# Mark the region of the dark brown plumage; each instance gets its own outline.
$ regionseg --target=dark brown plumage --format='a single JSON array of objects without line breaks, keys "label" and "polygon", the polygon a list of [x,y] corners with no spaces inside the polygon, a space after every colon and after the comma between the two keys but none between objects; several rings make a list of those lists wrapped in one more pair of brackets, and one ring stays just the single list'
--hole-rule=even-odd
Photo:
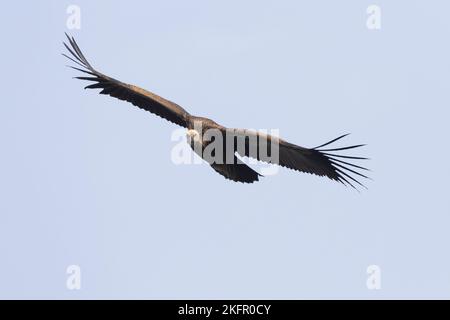
[{"label": "dark brown plumage", "polygon": [[[354,183],[363,186],[355,177],[369,178],[360,171],[367,171],[367,168],[348,162],[350,160],[366,160],[367,158],[336,154],[336,152],[360,147],[364,145],[357,145],[339,148],[323,149],[327,146],[341,139],[347,135],[341,136],[315,148],[306,148],[295,145],[276,137],[242,129],[226,128],[209,119],[191,115],[180,106],[155,94],[133,85],[127,84],[107,76],[95,70],[89,63],[74,40],[66,34],[69,44],[63,43],[71,56],[64,54],[63,55],[79,66],[69,66],[88,75],[75,78],[95,82],[85,87],[85,89],[101,89],[100,94],[105,94],[129,102],[138,107],[148,111],[180,126],[187,128],[192,149],[197,142],[203,151],[211,142],[203,138],[205,132],[212,129],[219,131],[223,135],[224,139],[221,161],[207,161],[214,170],[226,178],[238,182],[251,183],[259,180],[260,175],[255,171],[237,158],[236,154],[245,157],[252,157],[264,162],[277,164],[284,167],[298,171],[327,177],[333,180],[355,187]],[[275,163],[271,157],[259,152],[264,143],[269,146],[277,144],[278,148],[278,159]],[[239,149],[235,141],[243,138],[245,148]],[[233,139],[232,155],[225,146]],[[227,162],[225,158],[231,158],[233,162]],[[202,132],[194,131],[200,126]],[[196,136],[200,137],[196,141]]]}]

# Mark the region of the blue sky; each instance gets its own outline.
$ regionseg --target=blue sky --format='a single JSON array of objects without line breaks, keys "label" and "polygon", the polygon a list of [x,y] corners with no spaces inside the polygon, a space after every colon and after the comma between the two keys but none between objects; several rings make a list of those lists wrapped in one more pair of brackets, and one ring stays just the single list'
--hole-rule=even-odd
[{"label": "blue sky", "polygon": [[[0,255],[0,298],[13,298],[448,298],[450,294],[450,261],[448,253],[450,215],[447,182],[449,178],[448,160],[450,63],[448,1],[245,1],[193,1],[18,1],[5,3],[0,14],[2,49],[2,101],[0,111],[0,195]],[[349,131],[348,143],[368,143],[361,155],[369,155],[372,180],[367,183],[369,190],[358,193],[326,179],[286,170],[248,186],[227,181],[204,165],[174,165],[171,160],[173,125],[124,102],[83,90],[83,84],[71,78],[77,74],[64,67],[63,49],[64,31],[75,36],[88,59],[101,72],[152,91],[182,105],[193,114],[209,117],[228,127],[279,129],[283,139],[310,148]],[[68,30],[66,8],[73,3],[81,8],[81,30]],[[381,30],[368,30],[366,7],[374,4],[381,8]],[[81,269],[81,290],[67,290],[67,266],[78,265]],[[376,264],[381,270],[381,290],[368,290],[366,268]]]}]

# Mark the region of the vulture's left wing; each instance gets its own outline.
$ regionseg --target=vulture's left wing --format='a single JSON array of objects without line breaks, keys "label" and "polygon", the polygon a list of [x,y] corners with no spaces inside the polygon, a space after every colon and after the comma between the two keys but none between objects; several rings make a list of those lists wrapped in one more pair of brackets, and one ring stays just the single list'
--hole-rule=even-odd
[{"label": "vulture's left wing", "polygon": [[79,48],[73,37],[71,38],[66,34],[70,46],[65,43],[64,44],[71,56],[64,54],[63,55],[82,68],[71,66],[72,68],[87,74],[90,76],[76,77],[77,79],[91,81],[96,83],[84,87],[87,89],[102,89],[99,94],[106,94],[119,99],[127,101],[138,107],[148,111],[180,126],[187,127],[190,114],[180,106],[155,94],[136,86],[124,83],[103,74],[95,70],[89,63]]},{"label": "vulture's left wing", "polygon": [[[226,128],[224,134],[234,137],[235,152],[244,157],[250,157],[265,162],[275,164],[295,170],[320,176],[325,176],[333,180],[349,185],[356,189],[354,183],[359,185],[365,187],[357,178],[370,178],[361,172],[369,170],[362,166],[349,162],[352,160],[367,160],[367,158],[340,154],[336,152],[357,148],[364,145],[357,145],[338,148],[323,148],[341,139],[347,135],[341,136],[317,147],[313,148],[306,148],[292,144],[284,140],[277,137],[250,130],[242,129],[236,129]],[[239,149],[239,139],[244,142]],[[270,152],[278,152],[276,157]]]}]

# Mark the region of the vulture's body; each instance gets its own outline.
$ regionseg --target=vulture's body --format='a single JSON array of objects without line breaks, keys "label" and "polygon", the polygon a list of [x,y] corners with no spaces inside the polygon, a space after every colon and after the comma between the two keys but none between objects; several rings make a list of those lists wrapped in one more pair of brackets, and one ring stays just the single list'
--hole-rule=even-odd
[{"label": "vulture's body", "polygon": [[[71,56],[63,55],[78,65],[75,69],[88,75],[76,78],[82,80],[93,81],[85,88],[92,89],[101,89],[100,93],[127,101],[139,107],[187,129],[187,139],[192,149],[207,162],[211,165],[214,170],[226,178],[235,181],[247,183],[258,181],[260,174],[241,161],[236,155],[254,158],[264,162],[276,164],[290,169],[327,177],[331,179],[354,187],[353,183],[363,186],[354,176],[367,177],[358,171],[367,169],[349,162],[347,160],[365,160],[366,158],[337,154],[334,152],[356,148],[363,145],[358,145],[340,148],[324,149],[324,147],[342,138],[347,135],[341,136],[315,148],[306,148],[295,145],[274,136],[243,129],[226,128],[207,118],[193,116],[180,106],[153,93],[133,85],[126,84],[96,71],[89,63],[82,53],[74,39],[67,36],[70,45],[64,44]],[[206,138],[210,132],[222,135],[222,147],[214,150],[213,157],[206,157],[204,151],[216,139]]]}]

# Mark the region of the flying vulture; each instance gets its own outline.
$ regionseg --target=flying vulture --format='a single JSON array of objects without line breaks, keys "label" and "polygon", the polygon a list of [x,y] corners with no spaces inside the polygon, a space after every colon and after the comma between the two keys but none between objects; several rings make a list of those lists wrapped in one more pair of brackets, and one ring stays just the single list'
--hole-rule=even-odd
[{"label": "flying vulture", "polygon": [[[295,145],[273,135],[242,129],[235,129],[223,127],[212,120],[202,117],[193,116],[180,106],[153,93],[136,86],[122,82],[101,73],[94,69],[84,56],[74,38],[67,35],[68,44],[62,42],[70,55],[62,54],[78,66],[68,66],[87,75],[75,78],[94,82],[84,89],[101,89],[100,93],[129,102],[136,106],[187,129],[187,140],[193,150],[209,163],[214,170],[226,178],[237,182],[252,183],[259,180],[260,174],[241,161],[237,156],[253,158],[265,162],[275,164],[298,171],[323,176],[354,188],[356,184],[365,187],[357,178],[369,178],[361,172],[368,169],[350,162],[354,160],[367,160],[367,158],[344,155],[335,152],[357,148],[364,145],[358,145],[336,148],[324,148],[348,135],[343,135],[319,146],[314,148],[307,148]],[[213,148],[208,158],[202,153],[214,142],[223,144],[223,148]],[[208,132],[213,132],[221,134],[223,138],[219,140],[217,134],[211,134],[206,138]]]}]

